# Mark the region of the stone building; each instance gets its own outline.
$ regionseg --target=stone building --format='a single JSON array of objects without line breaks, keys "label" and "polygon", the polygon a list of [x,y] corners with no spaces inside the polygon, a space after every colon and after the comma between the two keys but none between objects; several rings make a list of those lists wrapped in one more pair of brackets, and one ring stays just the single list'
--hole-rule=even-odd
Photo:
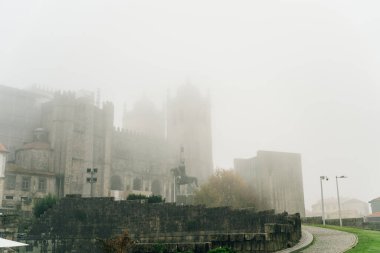
[{"label": "stone building", "polygon": [[0,85],[0,99],[1,103],[0,110],[0,142],[7,147],[9,152],[8,156],[8,160],[14,160],[14,157],[16,149],[21,147],[26,142],[31,142],[33,138],[33,129],[39,127],[41,114],[41,104],[49,98],[47,94],[38,93],[34,91],[17,89]]},{"label": "stone building", "polygon": [[301,216],[305,216],[303,184],[301,158],[300,154],[292,153],[265,151],[258,151],[256,157],[245,159],[234,159],[234,167],[237,173],[243,177],[248,183],[252,185],[254,190],[257,195],[258,202],[258,206],[260,210],[274,209],[278,213],[285,211],[292,213],[298,212]]},{"label": "stone building", "polygon": [[[8,151],[3,144],[0,143],[0,198],[3,199],[4,193],[4,188],[5,170],[6,162]],[[1,207],[1,202],[0,205]]]},{"label": "stone building", "polygon": [[55,185],[55,175],[52,170],[52,150],[48,142],[46,134],[42,129],[36,129],[34,132],[34,137],[32,142],[24,144],[23,147],[15,151],[15,160],[7,163],[5,174],[5,183],[3,189],[3,207],[7,207],[11,208],[16,206],[20,206],[25,210],[31,210],[33,199],[41,198],[49,194],[55,194],[56,190]]},{"label": "stone building", "polygon": [[168,98],[167,107],[167,139],[172,153],[177,154],[174,158],[173,163],[178,164],[180,160],[179,151],[183,146],[187,173],[191,176],[197,176],[200,182],[204,182],[213,172],[212,144],[211,121],[211,108],[209,98],[202,96],[198,89],[191,85],[187,84],[179,88],[176,97]]},{"label": "stone building", "polygon": [[[93,196],[114,196],[123,200],[129,193],[152,194],[160,194],[169,201],[173,199],[173,176],[169,170],[178,165],[176,158],[180,155],[180,144],[188,148],[188,158],[186,162],[192,165],[193,176],[206,177],[212,170],[211,129],[208,103],[198,94],[191,94],[193,106],[188,100],[184,105],[178,102],[186,97],[182,92],[173,104],[185,112],[181,117],[188,123],[200,116],[199,122],[193,123],[183,131],[179,129],[185,126],[183,121],[180,125],[173,124],[165,130],[166,121],[162,114],[146,99],[140,100],[130,112],[125,113],[124,129],[115,129],[114,124],[114,108],[112,103],[95,103],[93,94],[82,92],[57,92],[50,97],[41,92],[23,91],[7,87],[0,87],[8,94],[7,107],[0,108],[0,141],[11,148],[5,170],[5,182],[4,189],[3,206],[14,207],[23,203],[29,203],[31,199],[42,197],[50,193],[59,197],[69,194],[80,194],[84,196],[91,196],[91,186],[87,181],[88,177],[87,168],[97,168],[93,192]],[[191,138],[185,139],[179,133],[191,134]],[[194,151],[195,147],[201,147],[199,154]],[[171,134],[168,130],[176,132]],[[0,92],[0,96],[6,94]]]},{"label": "stone building", "polygon": [[169,169],[173,166],[169,162],[169,157],[166,140],[155,136],[147,136],[121,129],[116,129],[113,133],[113,147],[112,152],[111,181],[110,189],[120,197],[125,199],[125,194],[131,193],[147,195],[150,194],[160,195],[170,200],[172,179]]},{"label": "stone building", "polygon": [[134,104],[133,109],[129,111],[125,108],[123,114],[123,129],[127,129],[129,131],[138,133],[147,136],[152,136],[161,139],[165,139],[165,119],[164,112],[157,109],[153,102],[146,97],[144,96]]},{"label": "stone building", "polygon": [[57,195],[61,197],[67,194],[81,194],[85,196],[90,196],[90,185],[86,183],[86,168],[98,168],[98,181],[95,188],[95,196],[107,196],[109,189],[109,178],[111,167],[111,157],[113,126],[113,105],[110,103],[105,103],[102,108],[95,107],[93,98],[87,96],[83,97],[77,97],[74,93],[68,92],[56,94],[54,99],[42,105],[41,125],[49,134],[49,138],[50,144],[53,150],[53,159],[52,170],[56,175]]}]

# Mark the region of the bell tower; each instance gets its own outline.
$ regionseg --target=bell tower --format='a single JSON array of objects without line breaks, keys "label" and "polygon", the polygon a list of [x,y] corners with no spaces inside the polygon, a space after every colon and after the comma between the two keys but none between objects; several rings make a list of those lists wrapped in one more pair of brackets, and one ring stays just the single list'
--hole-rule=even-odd
[{"label": "bell tower", "polygon": [[213,171],[212,144],[211,121],[211,115],[210,102],[208,96],[203,96],[197,88],[190,84],[186,84],[178,89],[177,97],[172,98],[168,98],[167,107],[167,139],[171,150],[171,154],[176,154],[173,160],[174,165],[180,163],[180,157],[178,157],[178,151],[182,146],[186,151],[183,158],[186,160],[186,167],[188,175],[193,177],[197,177],[201,183],[207,180]]}]

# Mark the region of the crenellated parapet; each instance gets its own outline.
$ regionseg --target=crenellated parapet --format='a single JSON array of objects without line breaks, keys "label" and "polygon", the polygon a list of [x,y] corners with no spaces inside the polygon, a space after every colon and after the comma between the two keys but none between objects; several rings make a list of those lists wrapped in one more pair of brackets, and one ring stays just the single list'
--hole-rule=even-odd
[{"label": "crenellated parapet", "polygon": [[54,96],[52,101],[57,104],[72,104],[74,103],[76,98],[75,93],[76,92],[68,91],[56,91],[55,93],[54,91]]},{"label": "crenellated parapet", "polygon": [[114,135],[120,138],[128,138],[126,139],[133,138],[138,139],[138,138],[147,140],[150,139],[158,139],[158,138],[148,134],[137,131],[126,129],[125,129],[121,127],[114,127]]},{"label": "crenellated parapet", "polygon": [[29,87],[28,90],[34,92],[32,93],[45,94],[53,94],[58,91],[57,90],[48,86],[40,84],[34,84]]}]

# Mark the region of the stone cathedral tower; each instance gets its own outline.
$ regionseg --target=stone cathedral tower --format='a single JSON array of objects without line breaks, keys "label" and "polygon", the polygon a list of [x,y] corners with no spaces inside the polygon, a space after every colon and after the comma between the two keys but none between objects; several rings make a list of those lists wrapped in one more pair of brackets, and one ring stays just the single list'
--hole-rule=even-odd
[{"label": "stone cathedral tower", "polygon": [[178,154],[173,156],[173,164],[179,164],[180,149],[184,146],[184,153],[187,175],[197,177],[202,184],[213,172],[212,144],[211,119],[211,111],[209,98],[202,96],[199,90],[193,86],[188,84],[179,88],[176,97],[172,98],[168,98],[167,105],[167,138],[171,154]]}]

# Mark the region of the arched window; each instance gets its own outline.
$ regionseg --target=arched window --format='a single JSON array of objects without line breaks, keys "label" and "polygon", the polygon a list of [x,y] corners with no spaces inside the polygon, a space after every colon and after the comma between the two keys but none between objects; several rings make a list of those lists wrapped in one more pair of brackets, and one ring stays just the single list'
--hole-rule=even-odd
[{"label": "arched window", "polygon": [[133,190],[136,190],[141,191],[142,189],[142,180],[139,178],[135,178],[133,181]]},{"label": "arched window", "polygon": [[124,190],[123,184],[120,176],[116,175],[113,175],[111,178],[111,180],[110,184],[111,190],[115,190],[122,191]]},{"label": "arched window", "polygon": [[161,195],[161,182],[158,180],[154,180],[152,183],[151,188],[151,192],[152,190],[153,195]]}]

